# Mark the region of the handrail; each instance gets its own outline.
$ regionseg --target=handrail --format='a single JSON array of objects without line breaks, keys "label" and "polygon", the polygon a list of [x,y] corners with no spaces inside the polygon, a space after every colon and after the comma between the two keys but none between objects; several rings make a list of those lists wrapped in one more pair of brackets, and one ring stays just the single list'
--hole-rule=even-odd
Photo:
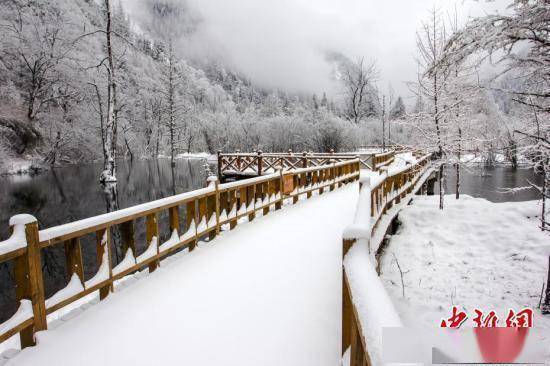
[{"label": "handrail", "polygon": [[[413,194],[420,188],[430,173],[429,162],[429,155],[423,155],[413,163],[407,162],[405,166],[391,169],[383,168],[379,176],[372,179],[369,177],[360,179],[360,193],[354,223],[344,230],[343,238],[342,323],[342,352],[350,351],[350,366],[358,366],[371,365],[380,361],[379,346],[368,352],[369,343],[380,342],[381,329],[373,329],[385,326],[396,326],[400,323],[398,315],[378,278],[373,263],[367,258],[378,250],[379,245],[386,233],[388,227],[380,227],[384,214],[391,212],[394,216],[398,210],[412,199]],[[383,311],[370,318],[364,314],[367,307],[372,312],[378,311],[372,308],[380,302],[384,303]],[[368,281],[369,286],[368,290],[361,285],[362,281]],[[386,220],[386,225],[390,224],[392,220]],[[353,251],[352,258],[348,255]]]},{"label": "handrail", "polygon": [[382,167],[391,164],[394,160],[395,154],[395,150],[391,150],[380,152],[363,152],[335,153],[332,151],[329,153],[314,153],[308,152],[294,153],[290,149],[288,152],[276,153],[266,153],[259,151],[252,153],[242,153],[238,151],[233,153],[224,153],[218,151],[217,162],[218,160],[218,176],[222,177],[227,175],[234,176],[257,176],[271,173],[275,169],[282,169],[288,171],[314,166],[326,165],[335,162],[339,162],[348,160],[359,159],[362,169],[377,170]]},{"label": "handrail", "polygon": [[[40,230],[36,218],[29,215],[17,215],[10,219],[11,237],[0,243],[0,262],[13,261],[16,295],[16,300],[20,305],[16,313],[0,326],[0,343],[19,332],[22,348],[34,345],[34,333],[48,328],[46,316],[98,290],[101,301],[114,291],[114,281],[147,267],[151,273],[160,265],[162,259],[184,248],[193,251],[200,239],[214,240],[221,230],[236,228],[241,218],[247,217],[250,222],[261,212],[265,215],[274,210],[278,210],[289,200],[296,204],[300,196],[311,197],[313,193],[323,194],[325,189],[331,190],[359,179],[360,165],[359,159],[349,159],[341,162],[290,171],[279,170],[275,173],[221,185],[216,178],[210,179],[207,187],[54,227]],[[49,298],[45,298],[44,283],[41,262],[42,249],[60,244],[64,246],[69,282],[66,287]],[[85,235],[94,235],[98,261],[96,274],[87,281],[84,277],[84,270],[81,241]],[[111,252],[113,248],[113,233],[115,229],[120,235],[124,257],[115,267],[111,261]],[[136,227],[139,220],[145,220],[146,249],[141,253],[136,252]],[[162,233],[159,227],[159,220],[167,213],[169,232]],[[161,242],[162,237],[168,238]]]}]

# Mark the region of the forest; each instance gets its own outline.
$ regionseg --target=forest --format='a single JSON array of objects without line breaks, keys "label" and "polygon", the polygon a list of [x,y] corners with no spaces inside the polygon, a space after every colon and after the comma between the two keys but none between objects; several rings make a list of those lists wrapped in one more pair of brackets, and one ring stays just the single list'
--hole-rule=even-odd
[{"label": "forest", "polygon": [[[525,14],[539,7],[544,21],[548,5],[540,1],[516,1],[512,7],[515,12],[509,23],[499,24],[490,37],[481,30],[499,19],[478,19],[463,27],[449,15],[434,7],[418,30],[418,80],[409,81],[408,87],[417,96],[409,107],[390,87],[380,86],[376,58],[372,55],[346,55],[328,51],[325,59],[333,65],[333,77],[338,92],[327,95],[325,91],[309,94],[270,89],[256,85],[242,73],[225,66],[222,61],[185,59],[174,41],[193,33],[196,20],[184,1],[164,0],[141,0],[152,17],[138,25],[118,1],[11,0],[0,3],[1,48],[0,63],[0,148],[3,172],[9,172],[11,161],[30,161],[36,170],[72,163],[104,161],[106,175],[101,180],[114,179],[116,158],[139,159],[169,156],[174,160],[181,153],[228,151],[288,151],[350,151],[369,144],[412,144],[436,150],[440,155],[455,156],[460,150],[481,152],[489,162],[496,153],[503,153],[515,165],[518,147],[528,136],[515,132],[547,121],[548,62],[546,55],[548,34],[542,28],[542,50],[529,49],[524,43],[537,42],[528,36],[523,39],[495,39],[522,21],[538,28],[537,19],[524,19]],[[542,78],[532,77],[538,63],[531,59],[534,52],[545,61]],[[496,64],[489,72],[479,73],[480,66],[487,63]],[[533,87],[547,92],[525,93],[523,89]],[[469,38],[473,33],[483,38],[472,43]]]}]

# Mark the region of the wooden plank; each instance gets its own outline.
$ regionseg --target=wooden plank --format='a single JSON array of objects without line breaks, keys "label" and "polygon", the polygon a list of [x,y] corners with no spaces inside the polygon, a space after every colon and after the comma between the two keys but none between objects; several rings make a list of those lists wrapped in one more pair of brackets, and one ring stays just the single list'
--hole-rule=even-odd
[{"label": "wooden plank", "polygon": [[[112,276],[112,257],[111,259],[112,242],[110,230],[109,228],[105,229],[101,229],[96,232],[96,247],[97,257],[96,261],[97,265],[97,270],[99,270],[102,263],[104,254],[107,253],[107,262],[109,274],[109,278],[113,277]],[[105,299],[113,290],[112,283],[103,287],[101,287],[99,291],[100,295],[100,300]]]},{"label": "wooden plank", "polygon": [[134,257],[137,257],[136,247],[135,243],[135,239],[134,220],[131,220],[120,224],[119,229],[120,229],[122,246],[123,255],[125,255],[130,248]]},{"label": "wooden plank", "polygon": [[[148,247],[153,244],[153,238],[156,238],[156,253],[159,254],[159,239],[158,218],[156,213],[154,213],[146,216],[146,240]],[[159,264],[159,260],[157,259],[149,264],[149,272],[154,272]]]},{"label": "wooden plank", "polygon": [[[266,198],[267,198],[268,203],[271,196],[272,188],[271,190],[272,185],[272,181],[267,181],[262,184],[262,204],[264,203]],[[264,216],[269,214],[270,208],[270,204],[267,205],[267,206],[263,208],[263,214]]]},{"label": "wooden plank", "polygon": [[283,187],[282,188],[283,194],[287,195],[291,194],[294,190],[294,175],[290,174],[285,174],[282,179],[283,183]]},{"label": "wooden plank", "polygon": [[170,233],[171,235],[175,229],[179,235],[180,229],[180,228],[179,207],[180,206],[174,206],[169,209],[169,221]]},{"label": "wooden plank", "polygon": [[7,340],[18,333],[20,333],[20,336],[23,337],[23,334],[29,330],[30,330],[31,344],[24,344],[26,345],[21,344],[21,348],[25,348],[29,346],[34,346],[34,340],[32,339],[33,319],[34,318],[30,318],[21,323],[5,332],[0,335],[0,343],[1,343]]},{"label": "wooden plank", "polygon": [[[207,199],[206,197],[198,200],[198,224],[202,223],[204,220],[205,224],[208,222],[207,213]],[[200,236],[204,234],[204,232],[199,234],[198,229],[199,229],[197,225],[197,227],[197,235]]]},{"label": "wooden plank", "polygon": [[[257,186],[253,185],[247,187],[247,207],[252,203],[254,208],[255,206],[256,187]],[[254,220],[255,216],[255,211],[253,211],[249,213],[248,218],[249,222]]]},{"label": "wooden plank", "polygon": [[195,228],[195,239],[190,242],[189,247],[189,251],[193,251],[196,246],[197,241],[196,234],[196,226],[198,225],[197,216],[196,205],[196,201],[195,200],[187,202],[186,207],[186,232],[188,231],[192,224]]},{"label": "wooden plank", "polygon": [[47,328],[46,311],[44,289],[44,285],[42,269],[41,254],[38,225],[37,221],[26,225],[25,229],[27,244],[28,272],[29,274],[29,293],[26,295],[30,297],[32,302],[34,319],[34,332],[48,329]]},{"label": "wooden plank", "polygon": [[[210,196],[206,198],[206,213],[207,223],[210,223],[211,218],[215,216],[216,222],[216,229],[211,231],[209,231],[209,240],[213,240],[216,236],[218,229],[218,222],[219,212],[217,212],[218,205],[217,198],[217,193],[215,194]],[[209,228],[210,230],[210,225]]]},{"label": "wooden plank", "polygon": [[[236,190],[231,190],[233,191],[228,192],[229,197],[229,201],[228,214],[229,215],[234,206],[235,208],[235,215],[239,208],[237,203],[237,194]],[[232,230],[236,227],[237,223],[237,219],[233,218],[230,222],[230,230]]]},{"label": "wooden plank", "polygon": [[277,196],[279,197],[275,204],[275,210],[278,210],[282,208],[283,198],[284,200],[283,185],[283,175],[282,170],[278,170],[280,174],[279,177],[276,181],[275,186],[276,198]]},{"label": "wooden plank", "polygon": [[74,238],[65,242],[64,247],[65,245],[66,269],[69,282],[73,274],[77,274],[82,284],[84,284],[84,280],[83,263],[81,247],[79,238]]},{"label": "wooden plank", "polygon": [[[30,299],[30,285],[28,280],[29,276],[28,264],[28,260],[27,256],[16,257],[14,261],[14,276],[16,291],[16,302],[19,303],[23,299]],[[36,345],[33,338],[33,331],[32,322],[26,327],[21,329],[20,336],[21,347],[23,348]]]}]

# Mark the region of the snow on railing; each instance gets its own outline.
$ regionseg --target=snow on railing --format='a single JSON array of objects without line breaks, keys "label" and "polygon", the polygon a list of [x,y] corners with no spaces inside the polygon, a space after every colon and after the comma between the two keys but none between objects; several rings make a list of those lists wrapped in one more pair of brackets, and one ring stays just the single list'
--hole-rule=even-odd
[{"label": "snow on railing", "polygon": [[367,364],[376,365],[381,363],[381,354],[382,328],[402,326],[400,318],[376,272],[375,256],[393,219],[400,209],[410,202],[414,193],[420,188],[431,172],[428,155],[416,159],[405,157],[405,164],[397,163],[381,168],[380,174],[360,178],[360,190],[354,222],[343,231],[343,273],[342,352],[347,352],[344,359],[349,359],[349,366],[357,366]]},{"label": "snow on railing", "polygon": [[[112,212],[39,231],[37,219],[29,215],[18,215],[10,218],[11,237],[0,243],[0,262],[13,261],[16,296],[16,301],[21,304],[16,314],[0,326],[0,343],[19,333],[22,347],[34,345],[34,332],[48,329],[46,316],[98,290],[101,301],[114,290],[115,281],[147,267],[151,273],[159,266],[161,260],[179,250],[193,251],[199,240],[212,240],[223,230],[231,230],[244,221],[251,221],[258,215],[268,215],[271,211],[281,209],[285,201],[297,202],[302,197],[306,198],[359,179],[360,163],[358,159],[347,159],[336,163],[332,160],[328,163],[313,167],[265,175],[232,183],[219,184],[217,177],[209,178],[207,187]],[[45,295],[41,259],[41,250],[58,245],[64,246],[68,282],[66,286],[47,299]],[[90,279],[85,279],[81,245],[90,245],[91,240],[96,249],[96,272]],[[136,226],[144,221],[145,229],[145,246],[138,254]],[[120,247],[124,257],[116,264],[111,263],[114,246]],[[168,230],[160,231],[159,219],[168,220]]]}]

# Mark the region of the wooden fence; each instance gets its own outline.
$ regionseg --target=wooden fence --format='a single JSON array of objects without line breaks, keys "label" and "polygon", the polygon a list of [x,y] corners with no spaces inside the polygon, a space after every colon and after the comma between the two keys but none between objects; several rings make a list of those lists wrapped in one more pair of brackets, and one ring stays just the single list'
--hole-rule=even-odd
[{"label": "wooden fence", "polygon": [[280,169],[290,171],[302,168],[314,167],[357,159],[359,159],[362,169],[377,170],[382,167],[390,164],[394,161],[395,153],[394,149],[381,153],[311,153],[306,152],[300,153],[294,153],[290,151],[286,153],[264,153],[260,151],[253,153],[243,153],[239,152],[231,153],[226,153],[218,152],[218,177],[260,176],[266,174],[270,174]]},{"label": "wooden fence", "polygon": [[[207,237],[212,240],[224,229],[234,229],[241,218],[247,217],[250,222],[260,211],[264,215],[281,208],[285,200],[296,203],[300,196],[311,197],[313,192],[322,193],[358,179],[360,170],[360,162],[356,159],[286,172],[281,171],[251,179],[222,184],[214,177],[206,188],[173,196],[67,224],[40,230],[36,219],[29,215],[16,215],[10,221],[12,237],[0,243],[0,263],[13,260],[16,300],[20,305],[16,313],[0,326],[0,343],[19,333],[22,347],[34,345],[34,333],[47,329],[47,315],[58,310],[98,290],[101,301],[114,291],[113,282],[144,268],[154,271],[162,259],[186,247],[192,252],[199,240]],[[45,298],[41,257],[43,249],[59,245],[64,247],[69,285],[49,298]],[[85,282],[81,239],[87,235],[95,236],[96,263],[97,273]],[[116,266],[112,264],[113,236],[114,229],[120,234],[124,258]],[[146,237],[146,250],[138,255],[136,249],[136,230],[139,222],[144,222]],[[158,219],[167,216],[169,233],[160,233]],[[161,244],[159,238],[164,236],[170,238]]]},{"label": "wooden fence", "polygon": [[[418,182],[428,171],[429,155],[420,157],[414,164],[407,164],[405,168],[399,169],[394,173],[383,171],[378,182],[371,184],[370,201],[370,222],[364,223],[368,228],[369,238],[373,237],[375,231],[380,230],[385,234],[388,228],[379,227],[384,214],[395,205],[406,199],[410,200],[415,190],[419,189]],[[342,292],[342,353],[350,347],[350,366],[359,366],[372,365],[368,352],[368,343],[360,321],[358,311],[353,300],[353,293],[350,287],[344,266],[343,269]],[[348,238],[343,239],[343,259],[351,247],[359,238]],[[369,248],[363,248],[370,251],[370,241]]]}]

